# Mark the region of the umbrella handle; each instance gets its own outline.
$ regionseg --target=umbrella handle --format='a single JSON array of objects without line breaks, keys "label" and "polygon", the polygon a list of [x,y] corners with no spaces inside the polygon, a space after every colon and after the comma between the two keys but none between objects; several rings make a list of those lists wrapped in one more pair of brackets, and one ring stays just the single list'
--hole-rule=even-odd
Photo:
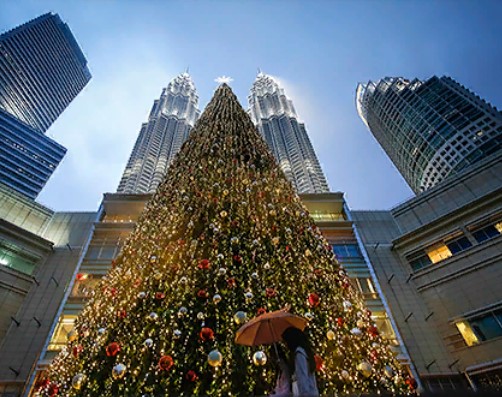
[{"label": "umbrella handle", "polygon": [[[275,342],[276,339],[275,336],[275,333],[270,320],[267,320],[272,336]],[[278,362],[279,360],[279,355],[276,342],[273,343],[273,344],[275,351]]]}]

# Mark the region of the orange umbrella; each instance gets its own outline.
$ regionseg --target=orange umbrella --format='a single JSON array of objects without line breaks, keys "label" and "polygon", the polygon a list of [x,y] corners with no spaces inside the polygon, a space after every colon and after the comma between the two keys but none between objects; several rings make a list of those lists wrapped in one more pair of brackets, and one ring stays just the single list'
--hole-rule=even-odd
[{"label": "orange umbrella", "polygon": [[282,334],[287,328],[292,327],[297,328],[303,331],[306,326],[307,322],[305,318],[292,314],[283,309],[261,315],[251,320],[238,329],[236,336],[235,343],[243,345],[250,346],[274,344],[282,339]]}]

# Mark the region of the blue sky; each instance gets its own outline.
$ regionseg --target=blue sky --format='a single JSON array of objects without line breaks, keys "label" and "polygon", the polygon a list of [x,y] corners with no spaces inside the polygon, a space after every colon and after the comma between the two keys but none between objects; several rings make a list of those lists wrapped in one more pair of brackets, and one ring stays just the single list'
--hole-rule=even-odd
[{"label": "blue sky", "polygon": [[96,210],[104,192],[115,191],[142,122],[146,119],[151,106],[169,80],[189,66],[200,97],[200,107],[204,108],[216,87],[215,78],[222,75],[231,76],[234,80],[231,85],[244,107],[258,67],[282,81],[308,131],[332,190],[345,192],[349,206],[354,209],[388,209],[412,196],[411,191],[357,115],[354,98],[357,83],[389,76],[426,79],[433,75],[449,75],[498,107],[502,106],[500,78],[502,62],[502,1],[469,1],[301,1],[287,0],[265,1],[130,1],[76,1],[24,1],[2,0],[0,4],[0,31],[4,31],[46,12],[57,12],[69,25],[88,60],[94,78],[49,130],[48,134],[69,149],[68,153],[37,200],[56,210]]}]

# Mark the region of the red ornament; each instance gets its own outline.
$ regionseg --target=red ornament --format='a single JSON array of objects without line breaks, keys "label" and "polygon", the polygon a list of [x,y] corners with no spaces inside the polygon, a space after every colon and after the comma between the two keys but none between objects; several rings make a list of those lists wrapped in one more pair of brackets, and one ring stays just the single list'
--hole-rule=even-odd
[{"label": "red ornament", "polygon": [[112,357],[116,356],[121,349],[119,344],[116,342],[111,342],[106,348],[106,354],[108,357]]},{"label": "red ornament", "polygon": [[88,278],[88,275],[84,273],[78,273],[76,276],[76,280],[79,281],[80,281],[84,280]]},{"label": "red ornament", "polygon": [[368,332],[371,337],[375,337],[379,335],[379,331],[378,331],[377,327],[373,326],[369,326],[371,327],[368,327]]},{"label": "red ornament", "polygon": [[319,306],[320,302],[320,298],[318,294],[314,293],[310,293],[308,297],[308,302],[311,307],[315,307]]},{"label": "red ornament", "polygon": [[344,323],[344,319],[340,317],[339,316],[336,320],[336,322],[339,327],[343,326]]},{"label": "red ornament", "polygon": [[208,294],[207,294],[206,290],[202,289],[197,292],[197,297],[202,298],[200,299],[204,299],[207,298]]},{"label": "red ornament", "polygon": [[77,358],[79,354],[83,351],[83,346],[81,345],[75,345],[77,346],[73,346],[72,351],[73,356],[76,358]]},{"label": "red ornament", "polygon": [[323,272],[321,268],[315,268],[314,270],[314,274],[317,276],[321,276]]},{"label": "red ornament", "polygon": [[314,359],[317,371],[323,371],[324,367],[324,360],[318,355],[314,355]]},{"label": "red ornament", "polygon": [[36,391],[37,390],[47,387],[50,383],[50,382],[49,378],[45,378],[36,382],[35,387]]},{"label": "red ornament", "polygon": [[139,278],[134,282],[133,286],[136,288],[140,286],[142,282],[142,280],[143,279]]},{"label": "red ornament", "polygon": [[183,246],[185,244],[185,240],[181,239],[178,240],[178,245]]},{"label": "red ornament", "polygon": [[199,335],[202,340],[205,341],[213,340],[214,338],[214,332],[211,328],[207,327],[203,327],[201,330]]},{"label": "red ornament", "polygon": [[230,278],[226,280],[227,284],[228,287],[230,288],[234,288],[236,286],[236,282],[235,278]]},{"label": "red ornament", "polygon": [[242,261],[242,260],[241,256],[237,255],[234,255],[233,258],[234,261],[238,263],[241,263]]},{"label": "red ornament", "polygon": [[127,316],[127,311],[124,309],[122,309],[117,312],[118,317],[123,319],[124,318]]},{"label": "red ornament", "polygon": [[277,294],[274,288],[266,288],[266,296],[270,298],[275,297]]},{"label": "red ornament", "polygon": [[53,397],[57,395],[59,390],[59,386],[57,384],[53,383],[49,385],[48,394],[51,397]]},{"label": "red ornament", "polygon": [[158,365],[161,370],[166,371],[170,370],[174,364],[174,362],[173,358],[169,355],[165,355],[159,359]]},{"label": "red ornament", "polygon": [[166,296],[165,293],[161,292],[156,292],[155,295],[155,299],[159,300],[163,300],[165,297]]},{"label": "red ornament", "polygon": [[186,373],[185,378],[186,380],[190,382],[196,382],[194,381],[198,380],[198,376],[196,372],[192,370],[190,370]]},{"label": "red ornament", "polygon": [[411,390],[415,390],[417,387],[417,381],[413,378],[407,378],[405,382],[408,385]]},{"label": "red ornament", "polygon": [[267,313],[267,309],[263,307],[259,308],[257,311],[257,315],[259,316],[263,314]]},{"label": "red ornament", "polygon": [[113,287],[113,288],[110,289],[110,294],[114,297],[116,296],[118,291],[117,289]]},{"label": "red ornament", "polygon": [[370,360],[374,363],[378,362],[379,354],[377,350],[372,350],[369,354]]},{"label": "red ornament", "polygon": [[202,270],[208,270],[210,267],[210,261],[207,259],[203,259],[199,261],[198,268]]}]

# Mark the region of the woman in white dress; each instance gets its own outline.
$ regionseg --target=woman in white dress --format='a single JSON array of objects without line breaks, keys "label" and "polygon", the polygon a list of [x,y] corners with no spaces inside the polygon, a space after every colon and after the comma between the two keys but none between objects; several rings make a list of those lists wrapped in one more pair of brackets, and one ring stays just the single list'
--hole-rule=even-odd
[{"label": "woman in white dress", "polygon": [[307,337],[303,332],[296,328],[290,327],[283,332],[282,337],[286,343],[290,351],[290,367],[295,368],[291,378],[292,384],[292,396],[315,397],[319,396],[315,375],[316,366],[313,352],[308,341]]}]

